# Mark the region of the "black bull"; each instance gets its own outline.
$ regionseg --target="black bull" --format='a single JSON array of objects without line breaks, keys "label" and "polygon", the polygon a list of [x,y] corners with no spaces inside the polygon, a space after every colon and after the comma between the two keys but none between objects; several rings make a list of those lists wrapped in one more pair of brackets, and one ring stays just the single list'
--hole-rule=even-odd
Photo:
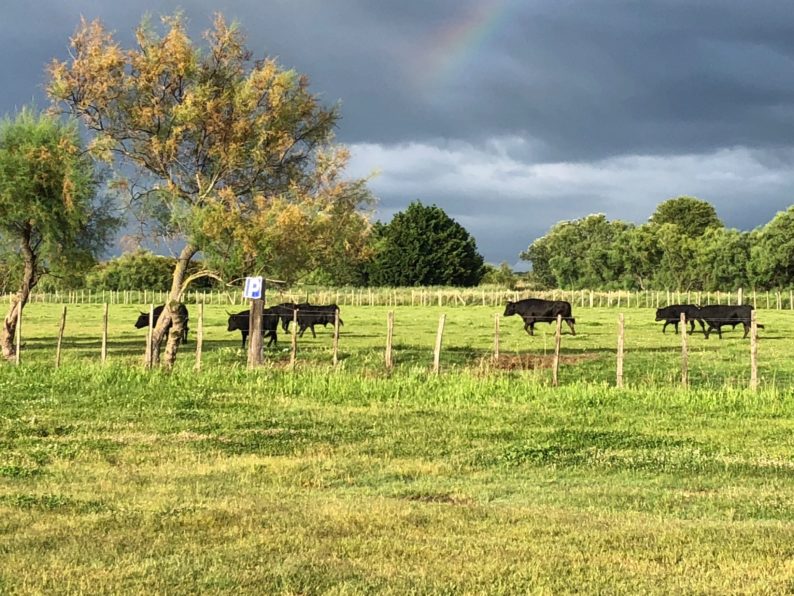
[{"label": "black bull", "polygon": [[550,323],[557,320],[558,314],[566,322],[571,331],[572,335],[575,335],[575,320],[572,314],[571,304],[566,301],[553,301],[541,299],[530,298],[513,302],[508,302],[503,316],[509,316],[517,314],[524,320],[524,328],[530,335],[534,335],[534,325],[538,322],[546,322]]},{"label": "black bull", "polygon": [[[250,311],[246,310],[235,314],[229,313],[227,331],[231,331],[240,330],[242,337],[242,347],[244,350],[249,333],[250,321]],[[279,320],[279,315],[273,308],[268,308],[263,310],[262,321],[262,328],[263,338],[270,337],[270,340],[267,345],[269,346],[277,342],[277,332]]]},{"label": "black bull", "polygon": [[[188,340],[188,329],[189,315],[187,307],[183,304],[180,303],[177,312],[184,320],[184,324],[182,340],[185,344]],[[135,327],[139,329],[149,326],[149,313],[141,312],[135,323]],[[153,309],[153,322],[156,323],[164,308],[164,305],[159,305]],[[170,330],[173,323],[169,322],[165,329],[166,335]]]},{"label": "black bull", "polygon": [[680,321],[681,314],[685,314],[685,319],[690,323],[690,333],[694,332],[696,320],[700,325],[705,334],[705,329],[703,321],[699,317],[699,306],[688,304],[681,304],[679,305],[671,305],[657,309],[655,320],[660,321],[664,320],[663,333],[665,332],[667,326],[671,323],[674,327],[676,335],[679,332],[678,325]]}]

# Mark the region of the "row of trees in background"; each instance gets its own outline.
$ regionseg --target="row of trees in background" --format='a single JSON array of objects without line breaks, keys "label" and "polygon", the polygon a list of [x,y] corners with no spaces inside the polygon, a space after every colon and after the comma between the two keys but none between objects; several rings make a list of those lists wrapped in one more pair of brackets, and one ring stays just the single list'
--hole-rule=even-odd
[{"label": "row of trees in background", "polygon": [[646,224],[636,225],[617,220],[609,221],[603,214],[591,215],[577,220],[558,223],[544,236],[535,240],[520,256],[532,264],[532,278],[540,287],[582,289],[674,289],[708,291],[748,287],[765,289],[794,286],[794,207],[779,213],[767,224],[749,232],[726,228],[710,203],[690,197],[679,197],[661,203]]}]

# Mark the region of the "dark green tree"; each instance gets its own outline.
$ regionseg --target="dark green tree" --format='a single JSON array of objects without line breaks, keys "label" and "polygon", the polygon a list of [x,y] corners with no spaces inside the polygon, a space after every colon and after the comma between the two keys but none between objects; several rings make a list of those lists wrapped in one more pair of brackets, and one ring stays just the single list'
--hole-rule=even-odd
[{"label": "dark green tree", "polygon": [[724,227],[716,212],[715,208],[708,202],[687,196],[683,196],[676,198],[670,199],[659,204],[649,220],[651,224],[662,225],[668,223],[678,225],[683,234],[691,238],[696,238],[700,236],[709,228],[720,228]]},{"label": "dark green tree", "polygon": [[444,285],[461,286],[473,286],[479,283],[484,273],[484,259],[477,251],[476,242],[469,232],[437,206],[426,206],[417,201],[410,204],[406,210],[395,215],[392,221],[377,232],[377,250],[370,268],[370,280],[371,285],[396,286]]}]

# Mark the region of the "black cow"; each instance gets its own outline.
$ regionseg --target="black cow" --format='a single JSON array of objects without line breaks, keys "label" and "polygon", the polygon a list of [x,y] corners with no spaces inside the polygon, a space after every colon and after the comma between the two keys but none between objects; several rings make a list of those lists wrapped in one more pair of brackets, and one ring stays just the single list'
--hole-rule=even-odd
[{"label": "black cow", "polygon": [[524,320],[524,328],[530,335],[534,335],[534,324],[537,322],[546,322],[550,323],[556,321],[558,315],[562,316],[563,320],[567,323],[571,330],[572,335],[576,335],[574,326],[575,320],[572,316],[571,304],[566,301],[553,301],[541,299],[530,298],[512,302],[508,302],[503,316],[509,316],[517,314]]},{"label": "black cow", "polygon": [[664,320],[663,331],[665,334],[666,327],[670,324],[674,324],[675,333],[678,334],[678,326],[682,312],[690,325],[690,334],[694,332],[695,326],[695,321],[699,322],[701,329],[705,332],[703,320],[699,318],[699,306],[688,304],[682,304],[680,305],[670,305],[656,310],[656,321]]},{"label": "black cow", "polygon": [[298,309],[299,305],[295,303],[282,303],[271,308],[272,311],[277,313],[281,321],[281,325],[284,333],[287,333],[289,324],[293,319],[293,312]]},{"label": "black cow", "polygon": [[[744,325],[744,333],[743,338],[746,338],[751,328],[751,315],[753,308],[751,305],[707,305],[699,308],[699,318],[707,324],[707,328],[703,331],[707,339],[712,329],[716,329],[718,333],[719,338],[722,339],[721,328],[724,325],[731,325],[733,328],[740,323]],[[762,324],[757,324],[757,328],[764,328]]]},{"label": "black cow", "polygon": [[[242,348],[245,349],[247,338],[249,334],[250,320],[250,310],[245,310],[235,314],[227,313],[229,315],[227,331],[240,330],[242,337]],[[262,323],[262,328],[263,338],[269,337],[268,347],[277,342],[277,332],[279,319],[279,315],[271,308],[263,310]]]},{"label": "black cow", "polygon": [[[186,344],[188,340],[188,329],[189,315],[186,305],[179,303],[178,312],[184,319],[184,326],[182,340]],[[149,326],[149,313],[141,312],[134,326],[139,329]],[[155,325],[165,305],[159,305],[153,309],[153,320]],[[173,323],[169,322],[165,329],[166,335],[170,330]]]},{"label": "black cow", "polygon": [[[311,331],[314,338],[316,336],[314,325],[322,324],[324,327],[328,324],[334,325],[335,315],[340,309],[336,304],[326,305],[314,305],[307,303],[302,303],[297,305],[297,319],[299,330],[298,335],[300,338],[308,327]],[[340,317],[339,324],[343,326],[343,322]]]}]

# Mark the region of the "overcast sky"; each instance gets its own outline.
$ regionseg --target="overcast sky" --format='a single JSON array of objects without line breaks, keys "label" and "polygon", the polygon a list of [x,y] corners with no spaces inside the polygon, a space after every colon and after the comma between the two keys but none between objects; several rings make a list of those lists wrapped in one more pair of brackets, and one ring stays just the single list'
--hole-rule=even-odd
[{"label": "overcast sky", "polygon": [[0,112],[9,113],[32,101],[44,107],[45,66],[52,58],[66,58],[68,40],[82,16],[101,19],[128,46],[134,27],[146,12],[155,17],[181,7],[197,39],[217,11],[241,23],[256,56],[270,55],[310,77],[312,90],[329,103],[341,103],[342,116],[337,137],[352,148],[351,176],[379,172],[370,185],[379,200],[377,217],[386,220],[413,200],[440,205],[473,234],[486,261],[517,263],[519,253],[557,221],[597,213],[638,223],[646,221],[659,201],[686,194],[712,202],[726,225],[751,230],[794,202],[794,10],[789,2],[760,0],[621,0],[193,0],[173,1],[5,0],[0,25]]}]

